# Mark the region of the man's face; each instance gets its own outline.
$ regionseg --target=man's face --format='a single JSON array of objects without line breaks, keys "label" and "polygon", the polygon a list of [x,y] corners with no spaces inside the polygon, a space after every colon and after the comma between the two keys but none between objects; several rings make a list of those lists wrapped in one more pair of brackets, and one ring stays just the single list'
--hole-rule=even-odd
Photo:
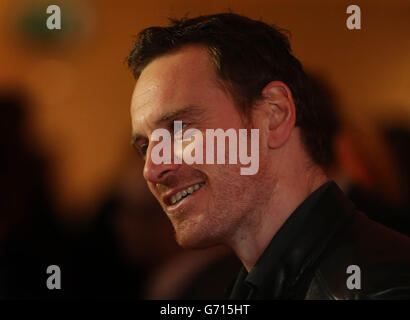
[{"label": "man's face", "polygon": [[[153,164],[150,153],[158,141],[152,141],[151,136],[154,129],[165,128],[169,130],[173,141],[174,120],[183,121],[183,131],[194,127],[203,133],[205,158],[205,130],[220,128],[224,130],[246,128],[242,119],[229,94],[218,85],[217,76],[206,49],[193,46],[187,46],[173,53],[157,58],[145,68],[138,80],[132,97],[131,110],[133,135],[136,136],[135,145],[143,150],[145,154],[144,176],[152,193],[160,203],[173,225],[178,243],[186,247],[204,247],[222,243],[228,243],[235,237],[242,237],[246,228],[257,223],[251,213],[257,206],[267,198],[269,193],[261,182],[264,169],[261,159],[258,174],[251,176],[240,175],[241,164],[174,164],[172,155],[172,164]],[[185,197],[173,204],[179,191],[184,193]]]}]

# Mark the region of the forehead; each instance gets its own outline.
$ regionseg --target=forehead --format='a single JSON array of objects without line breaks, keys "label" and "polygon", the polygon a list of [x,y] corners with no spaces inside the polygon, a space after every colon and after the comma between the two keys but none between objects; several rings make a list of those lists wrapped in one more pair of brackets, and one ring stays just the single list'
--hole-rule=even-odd
[{"label": "forehead", "polygon": [[131,109],[132,122],[133,130],[139,129],[141,125],[152,122],[163,114],[183,107],[187,105],[208,106],[214,104],[215,100],[226,99],[226,94],[218,85],[216,73],[206,48],[195,46],[189,46],[172,53],[165,55],[154,60],[143,70],[137,82],[132,96]]}]

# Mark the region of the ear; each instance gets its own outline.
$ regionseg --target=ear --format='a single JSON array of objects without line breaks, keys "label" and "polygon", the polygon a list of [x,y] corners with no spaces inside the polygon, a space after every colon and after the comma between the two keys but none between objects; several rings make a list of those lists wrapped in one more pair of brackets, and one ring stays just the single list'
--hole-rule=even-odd
[{"label": "ear", "polygon": [[272,81],[266,85],[262,91],[262,96],[261,107],[263,108],[265,116],[267,116],[267,120],[268,127],[266,128],[268,132],[267,137],[268,146],[271,148],[280,148],[288,139],[291,132],[295,125],[296,114],[294,101],[290,89],[283,82],[277,81]]}]

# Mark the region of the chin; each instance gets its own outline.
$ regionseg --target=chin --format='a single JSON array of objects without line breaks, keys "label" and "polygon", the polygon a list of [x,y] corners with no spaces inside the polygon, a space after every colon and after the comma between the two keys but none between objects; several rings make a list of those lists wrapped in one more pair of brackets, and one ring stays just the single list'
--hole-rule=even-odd
[{"label": "chin", "polygon": [[220,244],[222,244],[217,241],[213,239],[208,236],[204,236],[201,234],[197,232],[176,231],[175,237],[178,244],[185,249],[204,249],[215,246]]}]

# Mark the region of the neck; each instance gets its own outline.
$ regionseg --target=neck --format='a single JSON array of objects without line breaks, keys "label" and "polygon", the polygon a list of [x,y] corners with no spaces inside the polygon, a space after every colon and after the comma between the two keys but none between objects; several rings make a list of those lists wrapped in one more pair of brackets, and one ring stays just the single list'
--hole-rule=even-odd
[{"label": "neck", "polygon": [[[251,270],[276,233],[294,211],[306,198],[323,184],[329,180],[323,170],[319,166],[312,165],[307,169],[306,162],[300,161],[300,163],[285,161],[279,161],[275,171],[275,187],[269,199],[263,207],[256,208],[247,216],[251,217],[252,221],[246,221],[231,240],[229,244],[243,264],[248,272]],[[283,159],[289,159],[287,156]]]}]

